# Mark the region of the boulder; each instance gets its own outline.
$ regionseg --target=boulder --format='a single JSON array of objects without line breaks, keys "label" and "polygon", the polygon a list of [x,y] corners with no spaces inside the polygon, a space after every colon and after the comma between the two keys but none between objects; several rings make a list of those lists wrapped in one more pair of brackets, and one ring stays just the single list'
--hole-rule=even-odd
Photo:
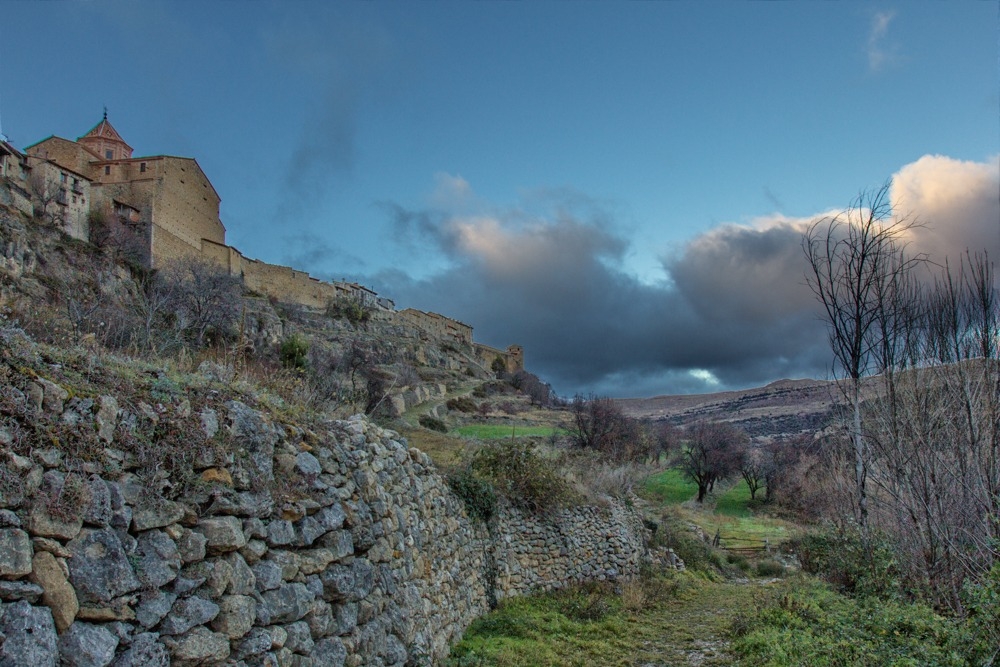
[{"label": "boulder", "polygon": [[42,599],[44,604],[50,608],[56,628],[60,633],[66,631],[73,623],[79,610],[79,604],[75,590],[69,583],[62,567],[54,556],[48,552],[40,552],[35,555],[32,565],[34,579],[43,589]]},{"label": "boulder", "polygon": [[91,602],[106,603],[115,598],[139,589],[141,585],[130,564],[118,535],[108,527],[101,529],[83,529],[78,537],[70,542],[67,546],[73,556],[68,561],[71,581],[81,602]]},{"label": "boulder", "polygon": [[57,633],[50,610],[44,607],[35,607],[22,600],[9,605],[4,605],[0,617],[0,635],[5,639],[0,646],[0,667],[55,667],[58,659]]},{"label": "boulder", "polygon": [[85,623],[77,622],[59,637],[58,645],[61,665],[67,667],[105,667],[112,663],[119,640],[112,632],[102,626],[97,626]]}]

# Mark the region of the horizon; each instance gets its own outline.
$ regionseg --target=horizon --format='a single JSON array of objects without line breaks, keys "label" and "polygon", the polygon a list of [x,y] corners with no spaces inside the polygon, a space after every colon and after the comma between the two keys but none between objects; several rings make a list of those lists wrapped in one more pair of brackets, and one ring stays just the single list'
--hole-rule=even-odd
[{"label": "horizon", "polygon": [[[896,211],[928,223],[910,241],[939,261],[969,248],[1000,257],[1000,102],[995,34],[999,7],[990,3],[822,4],[577,4],[438,3],[433,5],[277,3],[185,5],[100,1],[89,3],[17,3],[7,6],[0,50],[0,118],[20,148],[52,134],[75,139],[100,119],[101,109],[138,155],[183,155],[196,158],[220,194],[227,242],[249,257],[302,270],[322,279],[359,281],[404,307],[436,312],[472,325],[477,341],[499,348],[515,343],[525,347],[526,367],[566,396],[591,393],[622,397],[712,393],[763,386],[781,379],[824,379],[831,365],[825,330],[805,281],[800,235],[810,221],[845,209],[860,192],[890,181]],[[89,53],[92,76],[81,76],[78,53]],[[35,48],[38,34],[48,35],[46,49]]]}]

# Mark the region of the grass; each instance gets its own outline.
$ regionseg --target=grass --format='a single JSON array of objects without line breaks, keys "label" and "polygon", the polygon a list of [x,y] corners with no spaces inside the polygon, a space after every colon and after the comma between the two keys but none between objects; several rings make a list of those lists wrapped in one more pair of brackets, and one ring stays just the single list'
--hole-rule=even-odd
[{"label": "grass", "polygon": [[528,436],[542,436],[547,437],[556,433],[561,433],[562,429],[554,426],[542,425],[535,425],[531,426],[521,425],[489,424],[466,424],[451,431],[463,437],[486,440]]},{"label": "grass", "polygon": [[516,598],[502,602],[498,609],[475,621],[452,651],[448,667],[487,666],[595,666],[622,667],[640,664],[700,664],[706,666],[732,664],[721,648],[721,643],[738,611],[749,606],[756,591],[750,586],[708,582],[693,573],[650,573],[635,583],[625,584],[619,594],[607,587],[584,587],[545,595]]},{"label": "grass", "polygon": [[648,478],[643,485],[643,495],[655,503],[663,505],[678,505],[694,498],[697,494],[697,485],[688,479],[678,469],[670,468]]}]

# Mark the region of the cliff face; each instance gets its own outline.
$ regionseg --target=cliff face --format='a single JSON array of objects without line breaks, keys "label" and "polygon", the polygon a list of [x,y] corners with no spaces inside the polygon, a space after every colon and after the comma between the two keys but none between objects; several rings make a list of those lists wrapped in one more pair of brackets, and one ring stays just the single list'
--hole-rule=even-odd
[{"label": "cliff face", "polygon": [[190,376],[129,361],[35,345],[15,328],[0,328],[0,634],[0,665],[420,665],[438,663],[468,624],[496,599],[585,580],[635,576],[646,551],[640,518],[623,505],[569,508],[546,517],[528,516],[504,507],[490,526],[471,521],[427,456],[366,419],[297,421],[285,405],[249,388],[220,381],[225,375],[209,363]]}]

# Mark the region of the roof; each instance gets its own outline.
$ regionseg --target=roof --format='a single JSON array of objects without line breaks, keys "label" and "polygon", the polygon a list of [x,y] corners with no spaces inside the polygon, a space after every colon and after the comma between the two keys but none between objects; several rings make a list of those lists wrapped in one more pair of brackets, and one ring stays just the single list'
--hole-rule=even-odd
[{"label": "roof", "polygon": [[131,151],[132,147],[127,144],[121,136],[114,128],[107,119],[106,112],[101,121],[86,133],[77,139],[77,141],[90,137],[107,139],[122,143]]}]

